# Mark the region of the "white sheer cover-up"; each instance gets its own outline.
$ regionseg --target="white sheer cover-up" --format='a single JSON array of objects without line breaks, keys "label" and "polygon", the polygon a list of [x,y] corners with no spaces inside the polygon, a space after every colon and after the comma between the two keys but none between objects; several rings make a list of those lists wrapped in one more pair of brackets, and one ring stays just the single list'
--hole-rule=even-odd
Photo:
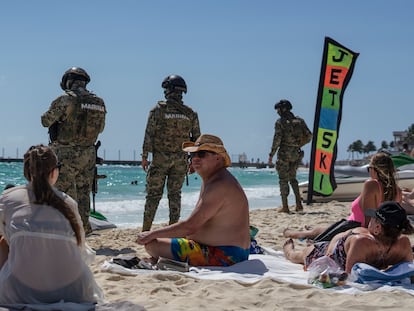
[{"label": "white sheer cover-up", "polygon": [[[4,236],[9,245],[9,255],[7,260],[0,271],[0,303],[52,303],[61,301],[74,302],[103,302],[103,294],[96,282],[88,266],[94,259],[95,253],[85,244],[85,235],[81,224],[81,230],[82,241],[81,245],[77,245],[76,238],[69,222],[60,211],[50,206],[33,204],[34,195],[30,184],[23,186],[19,186],[6,190],[0,198],[0,235]],[[74,200],[62,192],[55,190],[65,201],[75,213],[78,223],[82,223]]]}]

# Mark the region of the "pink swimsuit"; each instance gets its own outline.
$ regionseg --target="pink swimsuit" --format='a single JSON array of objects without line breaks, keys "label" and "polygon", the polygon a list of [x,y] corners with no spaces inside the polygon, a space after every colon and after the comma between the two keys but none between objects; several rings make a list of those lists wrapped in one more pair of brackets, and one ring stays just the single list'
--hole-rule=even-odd
[{"label": "pink swimsuit", "polygon": [[[351,214],[348,218],[348,220],[351,220],[355,221],[360,222],[362,227],[365,227],[365,216],[362,208],[360,205],[360,201],[361,199],[359,195],[352,203],[351,208]],[[380,192],[381,194],[382,192],[382,188],[380,184],[376,179],[375,181],[377,182]]]},{"label": "pink swimsuit", "polygon": [[360,196],[359,196],[352,202],[351,209],[351,214],[348,218],[348,220],[352,220],[361,223],[362,228],[363,227],[365,227],[365,216],[360,205]]}]

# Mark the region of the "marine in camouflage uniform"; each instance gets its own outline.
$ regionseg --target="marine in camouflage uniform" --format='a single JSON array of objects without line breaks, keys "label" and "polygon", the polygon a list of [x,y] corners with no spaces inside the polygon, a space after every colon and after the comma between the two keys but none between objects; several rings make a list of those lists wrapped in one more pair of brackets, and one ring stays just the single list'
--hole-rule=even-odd
[{"label": "marine in camouflage uniform", "polygon": [[304,120],[291,112],[292,106],[290,102],[286,100],[282,100],[275,104],[275,109],[281,117],[276,121],[273,142],[269,156],[269,164],[272,163],[273,157],[277,151],[276,169],[279,176],[280,191],[282,203],[282,208],[278,211],[289,213],[288,200],[289,190],[289,182],[294,193],[296,202],[296,211],[303,211],[296,173],[299,165],[303,159],[304,153],[301,147],[310,142],[312,135]]},{"label": "marine in camouflage uniform", "polygon": [[51,103],[50,109],[41,116],[42,125],[49,128],[50,144],[62,164],[56,187],[69,195],[78,203],[78,207],[86,234],[92,231],[89,221],[90,209],[90,195],[92,188],[96,162],[96,156],[95,143],[99,134],[103,131],[105,124],[106,107],[103,100],[86,89],[86,85],[91,79],[83,68],[73,67],[66,71],[62,78],[61,88],[66,92]]},{"label": "marine in camouflage uniform", "polygon": [[[181,201],[181,190],[188,168],[188,161],[187,156],[182,150],[182,142],[190,140],[195,141],[200,135],[200,130],[198,117],[197,113],[183,103],[182,97],[182,93],[187,91],[187,87],[183,78],[177,75],[170,75],[163,80],[162,85],[164,92],[166,101],[160,101],[150,112],[147,123],[143,145],[142,160],[142,166],[147,173],[146,182],[146,199],[142,230],[146,231],[150,230],[161,198],[162,198],[165,182],[167,182],[168,199],[169,207],[169,224],[175,223],[180,219]],[[152,161],[148,169],[148,153],[152,153]]]}]

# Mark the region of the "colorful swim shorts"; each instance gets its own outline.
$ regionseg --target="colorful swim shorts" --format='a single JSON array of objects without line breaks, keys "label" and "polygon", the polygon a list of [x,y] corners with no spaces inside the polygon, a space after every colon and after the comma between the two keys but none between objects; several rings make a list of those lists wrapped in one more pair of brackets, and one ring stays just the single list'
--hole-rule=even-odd
[{"label": "colorful swim shorts", "polygon": [[194,241],[182,238],[174,238],[171,242],[171,250],[175,260],[185,262],[193,266],[229,266],[248,259],[250,250],[234,246],[207,246]]}]

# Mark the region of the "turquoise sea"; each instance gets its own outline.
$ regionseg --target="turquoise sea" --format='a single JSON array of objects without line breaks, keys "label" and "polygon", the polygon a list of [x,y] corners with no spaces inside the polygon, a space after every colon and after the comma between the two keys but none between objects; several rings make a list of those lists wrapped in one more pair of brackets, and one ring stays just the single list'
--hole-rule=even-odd
[{"label": "turquoise sea", "polygon": [[[103,165],[98,167],[98,174],[106,174],[107,178],[98,180],[98,192],[95,198],[95,209],[106,216],[109,220],[119,227],[131,228],[142,225],[143,212],[145,201],[145,179],[146,175],[142,168],[137,166],[111,165]],[[275,169],[266,168],[262,169],[250,168],[229,168],[230,172],[236,177],[242,186],[248,198],[250,210],[280,207],[281,202],[279,192],[278,176]],[[201,180],[197,174],[188,175],[188,186],[185,182],[182,189],[182,208],[181,217],[186,218],[191,212],[198,198]],[[0,189],[4,189],[7,184],[21,185],[26,183],[23,174],[23,163],[0,163]],[[165,191],[157,211],[154,223],[168,222],[168,202]],[[298,182],[307,181],[309,171],[298,169]],[[292,193],[288,201],[293,205],[294,199]]]}]

